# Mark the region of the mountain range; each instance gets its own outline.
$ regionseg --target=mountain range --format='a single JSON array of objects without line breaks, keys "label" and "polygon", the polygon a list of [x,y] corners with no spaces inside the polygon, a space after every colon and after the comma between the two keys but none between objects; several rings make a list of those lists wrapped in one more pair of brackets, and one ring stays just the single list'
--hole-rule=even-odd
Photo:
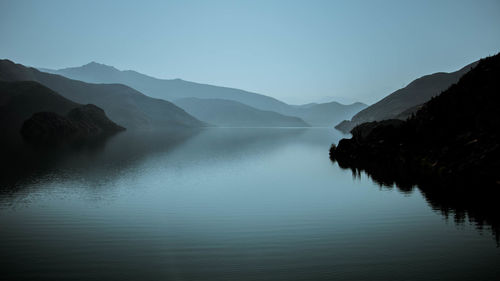
[{"label": "mountain range", "polygon": [[159,79],[130,70],[121,71],[114,67],[94,62],[78,67],[65,68],[57,70],[29,68],[6,60],[0,60],[0,81],[22,81],[26,80],[37,81],[72,101],[81,104],[92,103],[102,108],[112,120],[129,129],[135,129],[175,127],[200,127],[208,125],[236,127],[278,127],[331,126],[344,119],[336,128],[347,133],[356,125],[366,122],[377,121],[395,118],[403,120],[415,113],[427,101],[457,82],[459,78],[478,63],[470,64],[455,72],[449,73],[436,73],[418,78],[403,88],[396,91],[370,106],[358,102],[348,105],[341,104],[337,102],[290,105],[276,99],[263,95],[237,89],[203,84],[176,79]]},{"label": "mountain range", "polygon": [[357,102],[346,105],[333,101],[334,102],[322,103],[313,103],[304,105],[294,106],[289,106],[286,111],[288,115],[300,117],[301,118],[308,123],[314,126],[323,127],[331,127],[343,118],[343,117],[352,116],[361,110],[367,107],[365,103]]},{"label": "mountain range", "polygon": [[[345,119],[349,118],[367,105],[360,103],[345,105],[336,102],[302,105],[290,105],[271,97],[238,89],[203,84],[177,79],[159,79],[131,70],[119,70],[112,66],[93,62],[79,67],[64,68],[57,70],[39,68],[40,70],[91,83],[121,83],[152,97],[164,99],[174,102],[187,98],[196,98],[197,106],[184,109],[195,116],[205,115],[204,110],[220,110],[219,104],[221,100],[233,101],[252,107],[254,112],[258,110],[267,112],[271,111],[291,117],[298,117],[312,126],[332,126]],[[239,117],[227,111],[226,119],[238,119]],[[274,123],[279,126],[288,126],[275,120]],[[204,103],[202,112],[196,110]],[[225,122],[212,124],[224,126]],[[177,104],[182,107],[185,103]],[[222,112],[217,115],[222,117]],[[219,103],[213,103],[217,99]]]},{"label": "mountain range", "polygon": [[40,70],[52,73],[62,75],[66,77],[91,83],[118,83],[127,85],[151,97],[163,99],[171,101],[178,99],[191,97],[205,99],[224,99],[237,101],[258,109],[280,112],[286,108],[287,104],[276,99],[267,96],[238,89],[203,84],[187,81],[180,79],[159,79],[131,70],[120,71],[114,67],[99,63],[92,62],[82,66],[66,68],[56,70],[52,70],[44,68]]},{"label": "mountain range", "polygon": [[49,88],[64,97],[74,102],[82,104],[94,104],[104,110],[111,120],[128,129],[144,129],[174,127],[196,127],[205,126],[205,124],[187,113],[182,109],[170,102],[164,100],[152,98],[141,93],[125,85],[119,84],[98,84],[88,83],[71,79],[58,75],[42,72],[34,68],[26,67],[8,60],[0,60],[0,81],[35,81]]},{"label": "mountain range", "polygon": [[460,78],[472,68],[477,65],[478,60],[454,72],[448,73],[441,72],[428,75],[421,77],[411,82],[405,87],[394,92],[372,105],[360,111],[353,116],[351,120],[345,120],[338,124],[335,128],[345,133],[349,132],[357,125],[367,122],[378,121],[395,118],[403,120],[410,116],[420,108],[422,104],[449,88],[452,84],[457,83]]}]

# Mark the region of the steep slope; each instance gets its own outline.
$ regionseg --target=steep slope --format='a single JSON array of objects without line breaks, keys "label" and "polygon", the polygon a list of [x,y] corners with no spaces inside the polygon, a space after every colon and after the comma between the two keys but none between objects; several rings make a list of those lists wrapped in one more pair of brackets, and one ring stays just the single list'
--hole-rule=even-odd
[{"label": "steep slope", "polygon": [[[111,133],[124,129],[108,119],[103,110],[93,105],[81,105],[65,98],[48,88],[34,81],[4,82],[0,81],[0,131],[2,131],[2,141],[9,142],[19,141],[21,136],[20,133],[24,122],[37,115],[37,120],[43,120],[39,117],[46,116],[69,116],[73,122],[78,121],[78,123],[92,130],[94,135],[104,133]],[[65,122],[60,124],[69,124],[61,118],[51,119]],[[35,132],[35,127],[32,127],[31,133]],[[48,122],[44,122],[49,125],[55,125]],[[36,132],[42,134],[42,129]],[[59,128],[64,129],[64,125]]]},{"label": "steep slope", "polygon": [[103,108],[111,119],[121,125],[129,129],[161,128],[170,127],[194,127],[203,126],[204,124],[181,109],[173,104],[164,100],[151,98],[127,86],[119,84],[92,84],[74,80],[58,75],[41,72],[33,68],[28,68],[22,65],[14,63],[8,60],[0,60],[0,81],[20,81],[29,80],[36,81],[57,92],[61,95],[75,102],[85,104],[91,103]]},{"label": "steep slope", "polygon": [[402,174],[409,184],[429,184],[442,183],[446,186],[484,188],[494,187],[497,191],[500,186],[500,141],[500,94],[500,54],[480,61],[478,65],[462,77],[459,82],[438,96],[425,103],[415,116],[405,121],[391,120],[361,124],[352,130],[353,138],[341,140],[336,148],[332,147],[331,154],[340,164],[372,171],[373,174],[382,173]]},{"label": "steep slope", "polygon": [[297,117],[286,116],[275,112],[260,110],[235,101],[219,99],[210,99],[186,98],[173,101],[179,106],[197,118],[205,121],[213,125],[229,127],[305,127],[310,126],[305,122]]},{"label": "steep slope", "polygon": [[[407,111],[411,108],[417,110],[417,106],[424,103],[448,88],[455,83],[466,73],[479,62],[474,62],[455,72],[449,73],[436,73],[424,76],[413,81],[404,88],[397,90],[376,103],[366,108],[358,113],[349,121],[342,122],[335,127],[345,133],[347,133],[357,125],[366,122],[377,121],[394,118],[405,118],[415,111]],[[404,112],[406,114],[400,114]]]}]

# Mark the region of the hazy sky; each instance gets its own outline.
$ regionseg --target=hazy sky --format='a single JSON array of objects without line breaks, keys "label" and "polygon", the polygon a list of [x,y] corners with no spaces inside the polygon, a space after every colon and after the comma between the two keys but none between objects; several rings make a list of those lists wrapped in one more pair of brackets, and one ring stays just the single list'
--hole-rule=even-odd
[{"label": "hazy sky", "polygon": [[482,57],[495,54],[500,51],[500,0],[485,1],[278,1],[39,1],[0,0],[0,56],[31,66],[58,68],[80,65],[95,61],[115,66],[119,69],[131,69],[160,78],[180,78],[193,81],[239,88],[272,96],[290,103],[303,103],[323,100],[335,96],[372,103],[420,76],[439,71],[453,71]]}]

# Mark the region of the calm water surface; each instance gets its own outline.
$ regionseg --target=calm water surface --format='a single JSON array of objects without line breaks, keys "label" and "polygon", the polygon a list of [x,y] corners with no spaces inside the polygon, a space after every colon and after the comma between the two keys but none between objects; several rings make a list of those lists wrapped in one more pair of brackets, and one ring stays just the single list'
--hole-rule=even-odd
[{"label": "calm water surface", "polygon": [[500,250],[489,230],[480,231],[470,222],[457,224],[431,207],[419,191],[404,193],[395,188],[380,187],[365,175],[354,179],[350,171],[341,169],[327,158],[329,146],[343,136],[329,129],[228,129],[218,128],[172,136],[167,135],[123,133],[96,147],[86,148],[64,155],[47,154],[51,161],[41,169],[33,169],[5,185],[0,197],[0,280],[313,280],[493,280],[500,275]]}]

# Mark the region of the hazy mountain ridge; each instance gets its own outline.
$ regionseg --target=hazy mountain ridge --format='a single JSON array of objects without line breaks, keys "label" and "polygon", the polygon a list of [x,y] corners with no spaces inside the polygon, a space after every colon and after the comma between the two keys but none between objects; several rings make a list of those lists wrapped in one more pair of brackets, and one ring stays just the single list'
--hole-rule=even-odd
[{"label": "hazy mountain ridge", "polygon": [[339,123],[335,128],[345,133],[347,133],[357,125],[365,122],[378,121],[394,118],[398,118],[403,120],[409,116],[417,110],[419,106],[447,89],[453,84],[457,82],[460,78],[472,68],[477,65],[477,61],[464,67],[457,71],[448,73],[440,72],[421,77],[413,81],[406,86],[390,94],[374,104],[369,106],[353,116],[351,120],[345,120]]},{"label": "hazy mountain ridge", "polygon": [[[307,123],[314,126],[332,126],[342,120],[350,117],[367,106],[361,103],[355,103],[348,105],[332,102],[319,104],[313,103],[305,105],[290,105],[271,97],[238,89],[191,82],[178,79],[159,79],[131,70],[119,70],[114,67],[94,62],[78,67],[74,67],[55,70],[43,69],[49,72],[62,75],[72,79],[80,80],[93,83],[122,83],[153,97],[161,98],[173,101],[185,98],[212,99],[229,100],[238,102],[260,110],[269,111],[273,111],[280,114],[290,116],[295,116],[303,119]],[[228,114],[227,119],[233,118],[233,116]]]},{"label": "hazy mountain ridge", "polygon": [[308,104],[300,106],[293,106],[287,110],[288,114],[293,116],[297,116],[301,118],[308,123],[313,125],[318,126],[330,127],[336,124],[339,120],[349,116],[352,116],[361,110],[367,107],[367,105],[363,103],[357,102],[350,104],[346,105],[333,101],[335,102],[323,103],[318,104],[316,103]]},{"label": "hazy mountain ridge", "polygon": [[70,79],[59,75],[46,73],[14,63],[8,60],[0,60],[0,80],[7,81],[18,81],[29,80],[36,81],[57,92],[61,95],[75,102],[84,104],[91,103],[103,108],[108,115],[112,120],[125,127],[131,129],[140,129],[174,127],[197,127],[204,126],[204,123],[198,120],[170,102],[164,100],[151,98],[127,86],[119,84],[94,84]]},{"label": "hazy mountain ridge", "polygon": [[188,98],[176,100],[173,102],[189,113],[201,120],[217,126],[232,127],[308,127],[309,125],[301,119],[297,117],[284,115],[271,111],[260,110],[236,101],[220,99],[210,99]]},{"label": "hazy mountain ridge", "polygon": [[55,74],[59,74],[69,78],[94,83],[118,83],[127,85],[152,97],[164,99],[172,101],[178,99],[192,97],[209,99],[210,98],[234,100],[251,106],[259,109],[275,111],[288,105],[271,97],[238,89],[211,85],[187,81],[180,79],[159,79],[131,70],[119,70],[114,67],[99,63],[93,62],[79,67],[73,67],[56,70],[46,70]]}]

